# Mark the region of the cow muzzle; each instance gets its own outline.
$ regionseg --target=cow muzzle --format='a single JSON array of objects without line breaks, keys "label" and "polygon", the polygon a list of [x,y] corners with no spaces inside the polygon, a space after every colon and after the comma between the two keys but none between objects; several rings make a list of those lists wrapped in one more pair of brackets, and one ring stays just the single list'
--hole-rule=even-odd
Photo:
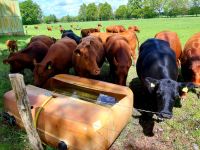
[{"label": "cow muzzle", "polygon": [[173,113],[167,112],[160,112],[158,116],[159,118],[170,119],[171,119],[173,115],[171,114]]},{"label": "cow muzzle", "polygon": [[100,73],[100,69],[95,69],[92,74],[95,75],[99,75]]}]

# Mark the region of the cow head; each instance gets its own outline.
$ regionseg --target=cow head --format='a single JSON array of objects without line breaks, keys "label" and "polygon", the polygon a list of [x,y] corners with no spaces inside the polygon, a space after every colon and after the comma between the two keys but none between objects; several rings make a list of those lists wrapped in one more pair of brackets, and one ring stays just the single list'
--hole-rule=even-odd
[{"label": "cow head", "polygon": [[188,87],[189,89],[194,88],[195,88],[195,85],[191,83],[179,83],[173,80],[169,79],[163,79],[159,80],[148,77],[146,78],[145,79],[145,84],[150,94],[151,94],[155,95],[157,103],[157,107],[158,117],[163,118],[169,119],[172,118],[172,110],[177,99],[178,100],[180,97],[180,93],[184,87]]},{"label": "cow head", "polygon": [[4,65],[5,64],[9,64],[10,66],[10,73],[18,73],[23,71],[23,69],[28,68],[32,69],[33,68],[33,64],[30,62],[32,61],[30,57],[29,56],[25,54],[15,53],[10,53],[10,54],[8,58],[3,60]]},{"label": "cow head", "polygon": [[138,27],[136,26],[131,26],[127,28],[129,29],[128,30],[135,32],[135,31],[139,33],[140,31]]},{"label": "cow head", "polygon": [[34,85],[41,87],[43,86],[48,79],[54,75],[54,67],[52,61],[50,61],[44,64],[42,63],[36,63],[35,59],[34,62],[35,67],[33,72],[34,74]]},{"label": "cow head", "polygon": [[115,58],[114,57],[113,62],[116,68],[115,69],[115,73],[116,77],[115,75],[116,81],[114,82],[120,85],[124,85],[124,86],[126,85],[126,81],[129,69],[131,65],[131,60],[130,63],[126,65],[121,65],[120,62],[119,64]]},{"label": "cow head", "polygon": [[[83,73],[88,73],[89,75],[93,75],[95,76],[100,74],[100,69],[97,64],[97,57],[98,57],[93,46],[92,45],[94,44],[93,41],[86,41],[88,42],[84,42],[80,43],[74,51],[73,53],[73,57],[75,57],[77,65],[76,63],[76,65],[82,73],[85,72]],[[80,75],[78,71],[77,73]]]}]

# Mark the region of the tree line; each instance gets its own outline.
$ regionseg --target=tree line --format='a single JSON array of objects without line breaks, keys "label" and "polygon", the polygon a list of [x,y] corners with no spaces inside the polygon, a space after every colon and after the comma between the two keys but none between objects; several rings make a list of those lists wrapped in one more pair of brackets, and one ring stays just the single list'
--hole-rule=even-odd
[{"label": "tree line", "polygon": [[120,5],[114,12],[110,4],[106,2],[104,3],[100,3],[97,5],[94,3],[90,3],[87,5],[84,3],[80,6],[78,15],[76,16],[71,16],[67,15],[59,19],[53,14],[52,14],[48,16],[43,16],[40,8],[38,4],[33,2],[32,0],[27,0],[20,3],[20,9],[22,17],[23,24],[34,24],[43,22],[48,23],[53,23],[59,21],[63,22],[80,21],[91,21],[100,20],[123,19],[142,18],[146,18],[163,17],[161,16],[170,17],[174,17],[188,15],[193,15],[198,16],[199,13],[200,15],[200,0],[128,0],[128,1],[127,5]]}]

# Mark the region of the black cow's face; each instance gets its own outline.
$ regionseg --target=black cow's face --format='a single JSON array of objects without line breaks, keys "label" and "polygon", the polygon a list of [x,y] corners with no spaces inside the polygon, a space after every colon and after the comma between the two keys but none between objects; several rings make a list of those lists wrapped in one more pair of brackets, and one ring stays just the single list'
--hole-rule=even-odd
[{"label": "black cow's face", "polygon": [[189,83],[179,83],[173,80],[169,79],[164,79],[158,80],[148,77],[146,78],[145,79],[145,83],[148,89],[148,90],[151,94],[155,94],[157,102],[157,107],[158,117],[163,118],[169,119],[172,118],[172,110],[174,106],[176,100],[180,98],[179,90],[180,92],[183,87],[185,87],[194,88],[193,84]]}]

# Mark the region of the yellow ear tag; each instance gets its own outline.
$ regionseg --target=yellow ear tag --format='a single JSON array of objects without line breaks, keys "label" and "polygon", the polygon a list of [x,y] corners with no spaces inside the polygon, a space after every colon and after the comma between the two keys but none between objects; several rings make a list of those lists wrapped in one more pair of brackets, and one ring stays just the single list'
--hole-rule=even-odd
[{"label": "yellow ear tag", "polygon": [[186,87],[185,86],[182,90],[182,92],[188,93],[186,92],[188,92],[188,88]]},{"label": "yellow ear tag", "polygon": [[50,65],[48,66],[48,70],[52,69]]},{"label": "yellow ear tag", "polygon": [[155,86],[154,82],[153,84],[152,82],[150,85],[151,88],[154,88]]}]

